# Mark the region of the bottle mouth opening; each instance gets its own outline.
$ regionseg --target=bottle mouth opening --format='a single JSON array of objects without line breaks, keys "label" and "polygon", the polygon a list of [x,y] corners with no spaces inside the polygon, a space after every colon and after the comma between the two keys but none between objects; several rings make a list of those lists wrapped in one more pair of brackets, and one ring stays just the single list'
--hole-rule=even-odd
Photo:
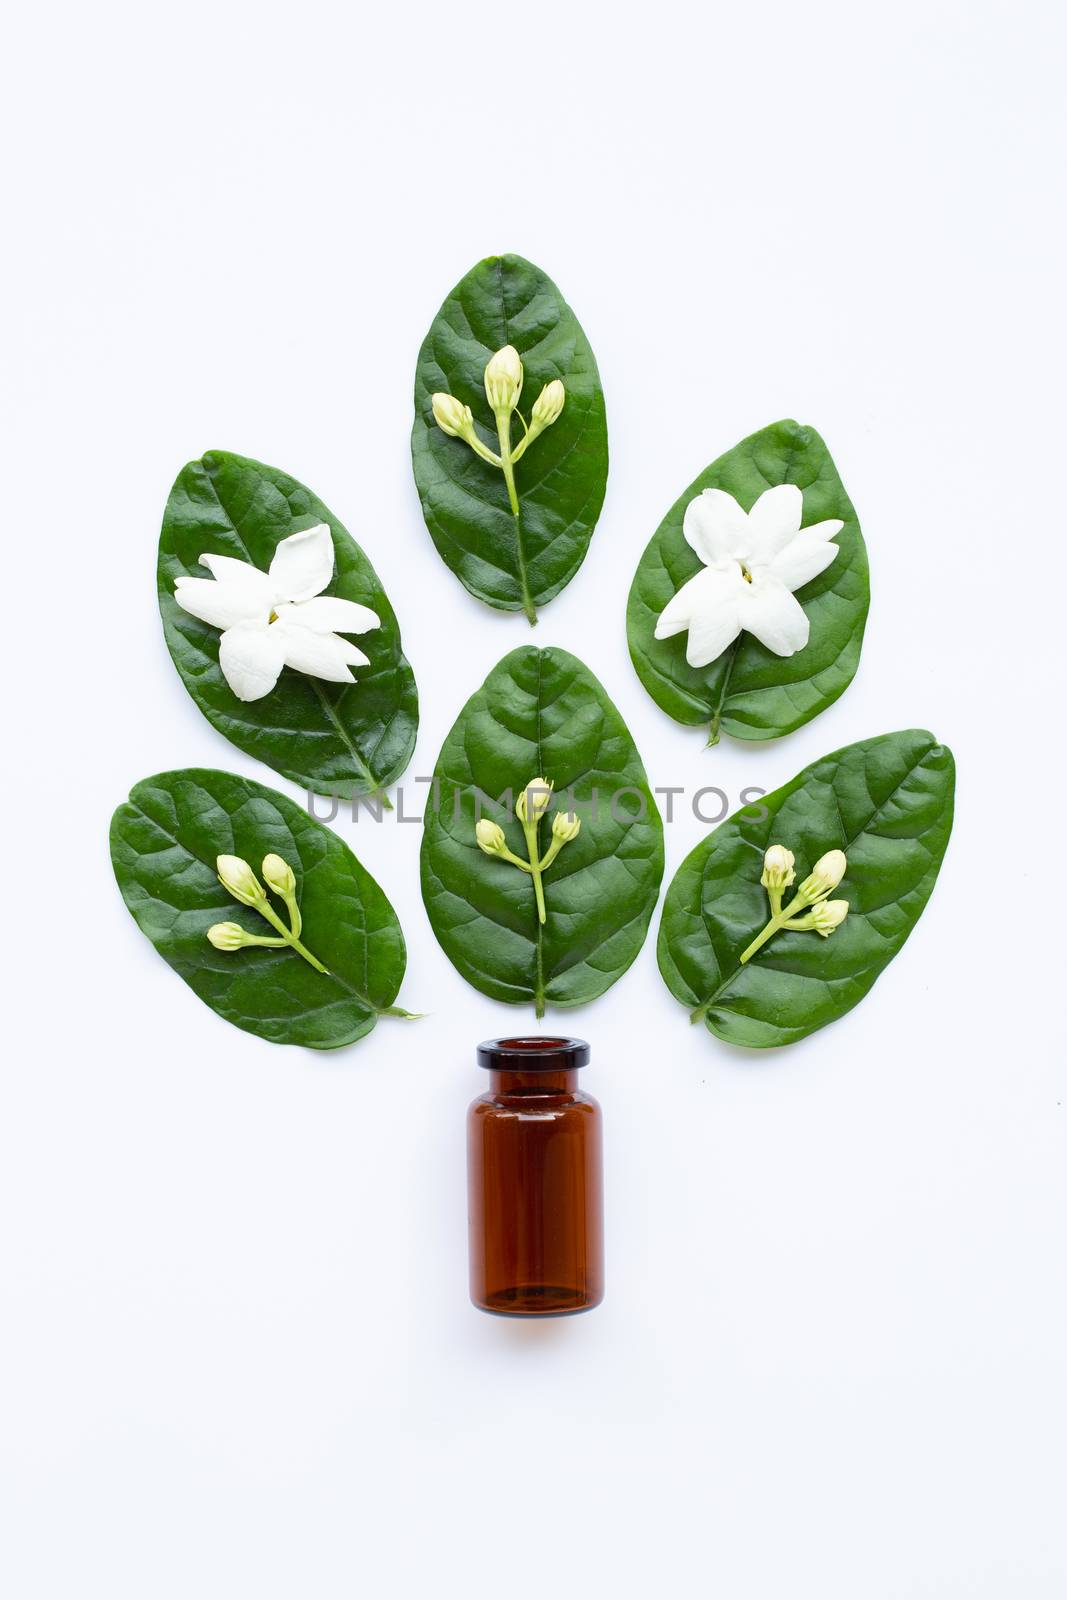
[{"label": "bottle mouth opening", "polygon": [[482,1067],[495,1070],[548,1071],[568,1070],[585,1066],[590,1058],[590,1046],[582,1039],[557,1036],[537,1036],[519,1035],[484,1041],[477,1047],[477,1061]]}]

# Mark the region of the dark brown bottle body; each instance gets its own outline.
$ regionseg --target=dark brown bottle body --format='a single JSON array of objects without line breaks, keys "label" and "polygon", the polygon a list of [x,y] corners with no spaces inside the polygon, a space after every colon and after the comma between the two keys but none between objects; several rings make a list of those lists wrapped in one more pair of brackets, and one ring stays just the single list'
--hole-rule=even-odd
[{"label": "dark brown bottle body", "polygon": [[468,1114],[468,1175],[471,1299],[485,1311],[517,1316],[559,1315],[591,1309],[601,1301],[604,1287],[601,1111],[596,1099],[578,1090],[578,1069],[588,1060],[589,1050],[583,1040],[515,1038],[490,1041],[478,1048],[479,1061],[490,1070],[489,1091],[473,1101]]}]

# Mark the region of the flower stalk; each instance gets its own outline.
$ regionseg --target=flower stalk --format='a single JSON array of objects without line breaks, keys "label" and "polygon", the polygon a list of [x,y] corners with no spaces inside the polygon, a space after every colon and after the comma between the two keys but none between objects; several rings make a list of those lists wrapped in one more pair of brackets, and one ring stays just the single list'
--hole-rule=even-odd
[{"label": "flower stalk", "polygon": [[207,932],[207,938],[220,951],[233,951],[248,946],[282,947],[288,945],[318,972],[328,975],[328,970],[301,941],[302,920],[296,895],[296,879],[291,867],[277,854],[267,854],[262,863],[263,876],[272,892],[284,901],[289,918],[288,928],[271,904],[266,891],[247,861],[232,855],[217,856],[216,868],[220,883],[238,902],[254,910],[276,930],[277,937],[251,934],[233,922],[214,924]]},{"label": "flower stalk", "polygon": [[[517,409],[525,377],[523,365],[516,348],[509,344],[493,354],[484,370],[485,395],[495,423],[499,453],[492,451],[478,435],[470,407],[451,394],[439,392],[430,397],[434,419],[445,434],[462,440],[484,461],[500,470],[504,477],[510,509],[515,522],[517,556],[524,611],[531,625],[536,623],[536,610],[529,590],[521,521],[521,510],[514,468],[531,444],[549,427],[557,421],[565,401],[565,387],[560,379],[553,379],[543,387],[534,403],[529,424]],[[511,419],[514,412],[523,426],[523,437],[513,447]]]}]

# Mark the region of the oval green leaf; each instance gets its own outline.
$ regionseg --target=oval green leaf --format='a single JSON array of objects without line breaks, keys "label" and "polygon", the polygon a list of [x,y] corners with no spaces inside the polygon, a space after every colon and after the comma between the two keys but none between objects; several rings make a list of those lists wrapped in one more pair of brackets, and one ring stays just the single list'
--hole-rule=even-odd
[{"label": "oval green leaf", "polygon": [[[578,321],[553,282],[537,267],[515,254],[484,259],[455,286],[437,314],[421,347],[416,374],[412,461],[427,527],[441,556],[471,593],[501,611],[525,610],[530,619],[566,586],[583,561],[603,502],[609,463],[604,398],[593,352]],[[517,349],[526,371],[520,408],[529,421],[529,408],[545,383],[562,379],[567,396],[559,419],[534,441],[515,469],[520,515],[513,517],[502,471],[479,458],[463,440],[446,435],[434,422],[431,398],[436,391],[449,393],[471,408],[482,442],[497,450],[496,428],[484,392],[484,369],[491,355],[509,343]]]},{"label": "oval green leaf", "polygon": [[[183,468],[172,489],[165,512],[159,547],[158,597],[167,645],[184,685],[209,722],[234,745],[310,791],[347,800],[362,795],[377,796],[404,771],[412,754],[418,722],[418,700],[413,674],[404,655],[396,616],[366,555],[322,502],[300,483],[279,470],[228,452],[212,451]],[[266,571],[281,538],[321,522],[330,525],[336,568],[327,593],[371,607],[381,619],[381,627],[358,638],[371,664],[357,670],[357,683],[333,684],[285,668],[275,688],[261,700],[244,704],[234,695],[218,667],[220,631],[186,613],[174,600],[174,583],[180,576],[208,576],[199,561],[201,553],[218,553],[248,561]]]},{"label": "oval green leaf", "polygon": [[[212,769],[185,769],[158,774],[137,784],[112,818],[110,838],[112,865],[127,908],[163,958],[208,1006],[228,1022],[273,1042],[332,1050],[365,1036],[382,1014],[407,1015],[393,1006],[405,971],[406,953],[401,927],[384,892],[341,840],[286,797],[251,780]],[[273,933],[255,911],[238,904],[219,883],[214,865],[219,854],[240,855],[259,875],[262,858],[273,851],[294,868],[305,943],[330,971],[324,976],[290,949],[244,948],[231,952],[216,951],[205,935],[212,924],[233,921],[252,933]]]},{"label": "oval green leaf", "polygon": [[[819,760],[785,786],[723,823],[686,858],[667,892],[658,939],[658,962],[668,988],[712,1033],[733,1044],[759,1048],[791,1043],[846,1014],[865,995],[905,942],[932,893],[952,828],[955,776],[953,754],[925,731],[911,729],[856,743]],[[737,957],[769,919],[767,895],[760,883],[764,851],[775,842],[794,851],[797,884],[826,850],[843,849],[847,857],[846,875],[834,895],[850,902],[846,920],[827,939],[814,932],[779,932],[742,968]]]},{"label": "oval green leaf", "polygon": [[[664,870],[662,824],[638,754],[625,723],[596,678],[579,660],[561,649],[523,647],[504,657],[464,708],[442,749],[426,814],[421,863],[423,896],[431,925],[445,953],[470,984],[492,998],[514,1004],[533,1003],[539,1017],[546,1003],[562,1007],[580,1006],[605,992],[628,968],[642,947]],[[544,878],[547,921],[539,924],[529,874],[481,852],[474,837],[478,815],[500,822],[512,851],[526,858],[523,831],[513,812],[512,797],[538,775],[556,785],[552,811],[574,809],[582,820],[581,833],[565,847]],[[550,820],[541,820],[541,851],[550,839]]]},{"label": "oval green leaf", "polygon": [[[640,560],[627,603],[627,630],[631,658],[640,679],[656,703],[679,723],[706,727],[709,745],[717,742],[721,731],[743,740],[760,741],[778,737],[803,725],[839,698],[857,671],[869,603],[868,560],[858,520],[827,447],[814,429],[786,420],[762,429],[716,460],[686,489],[665,516]],[[681,586],[702,569],[700,561],[683,536],[683,518],[689,503],[706,488],[721,488],[735,497],[747,512],[767,488],[786,483],[798,485],[804,493],[803,526],[836,517],[845,524],[836,538],[840,553],[823,573],[796,593],[810,620],[809,644],[791,657],[776,656],[746,631],[709,666],[694,669],[686,663],[686,633],[658,641],[653,635],[660,613]]]}]

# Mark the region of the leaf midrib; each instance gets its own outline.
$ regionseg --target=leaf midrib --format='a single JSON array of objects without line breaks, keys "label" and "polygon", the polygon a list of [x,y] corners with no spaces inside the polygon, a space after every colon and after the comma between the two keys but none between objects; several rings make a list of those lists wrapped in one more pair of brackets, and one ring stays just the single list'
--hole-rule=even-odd
[{"label": "leaf midrib", "polygon": [[[505,512],[515,529],[517,561],[512,568],[502,567],[476,546],[463,542],[451,531],[416,473],[423,514],[443,558],[467,589],[495,609],[529,611],[548,604],[565,588],[585,559],[597,518],[587,527],[585,511],[598,494],[602,506],[604,484],[590,480],[581,505],[531,558],[528,552],[524,533],[526,522],[518,470],[516,474],[516,490],[520,504],[519,516],[476,493],[469,485],[461,485],[441,463],[446,481],[493,512]],[[483,343],[483,333],[475,331],[474,322],[463,301],[463,287],[483,267],[495,272],[500,321],[504,342],[511,343],[510,322],[505,295],[505,268],[517,259],[500,256],[478,263],[454,288],[435,316],[420,352],[416,381],[417,402],[421,385],[426,399],[436,385],[427,379],[422,367],[428,358],[445,370],[433,342],[436,327],[449,304],[456,305],[463,316],[464,330],[449,324],[458,337]],[[530,270],[552,289],[561,321],[568,317],[580,341],[584,342],[590,368],[590,404],[583,409],[580,426],[564,454],[548,471],[525,487],[540,509],[537,493],[549,476],[558,471],[575,451],[584,449],[590,414],[598,400],[603,411],[603,395],[595,359],[580,323],[556,285],[532,263],[518,258],[518,268]],[[561,539],[577,545],[560,575],[535,583],[534,570]],[[497,573],[519,592],[516,600],[463,574],[465,561],[474,560]],[[413,457],[426,450],[428,436],[432,431],[417,403]],[[493,292],[492,275],[484,283],[490,305]],[[606,438],[603,447],[603,475],[607,470]],[[532,349],[539,349],[549,335],[542,335]],[[459,521],[466,535],[471,531],[462,516]]]}]

